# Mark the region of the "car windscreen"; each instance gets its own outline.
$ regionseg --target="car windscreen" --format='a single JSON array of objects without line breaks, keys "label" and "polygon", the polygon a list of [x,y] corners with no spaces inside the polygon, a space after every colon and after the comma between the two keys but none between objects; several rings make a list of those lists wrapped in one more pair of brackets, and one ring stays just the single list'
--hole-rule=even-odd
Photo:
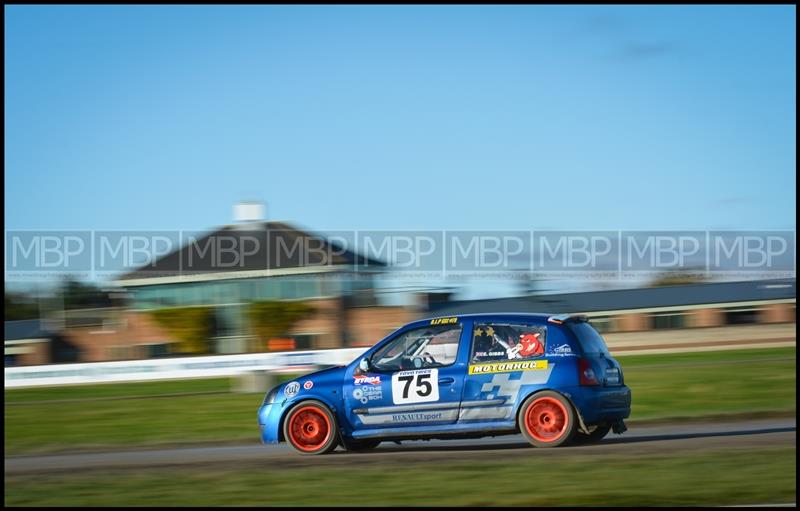
[{"label": "car windscreen", "polygon": [[609,354],[606,344],[601,335],[587,322],[581,322],[575,323],[569,322],[568,326],[578,339],[583,349],[584,353],[598,353]]}]

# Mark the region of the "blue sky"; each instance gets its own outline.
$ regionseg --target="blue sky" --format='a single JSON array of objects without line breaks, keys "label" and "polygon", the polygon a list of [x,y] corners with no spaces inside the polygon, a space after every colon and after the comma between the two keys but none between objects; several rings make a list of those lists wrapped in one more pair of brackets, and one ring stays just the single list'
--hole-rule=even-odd
[{"label": "blue sky", "polygon": [[141,6],[69,7],[5,6],[5,229],[203,229],[230,222],[233,202],[251,198],[266,200],[269,218],[293,221],[312,229],[593,229],[793,229],[796,198],[796,35],[794,6],[642,6],[638,7],[586,6],[327,6]]}]

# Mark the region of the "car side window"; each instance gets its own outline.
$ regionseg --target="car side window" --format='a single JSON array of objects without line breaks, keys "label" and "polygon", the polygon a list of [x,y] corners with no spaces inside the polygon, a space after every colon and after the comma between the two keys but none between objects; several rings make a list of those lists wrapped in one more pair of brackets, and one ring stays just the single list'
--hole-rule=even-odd
[{"label": "car side window", "polygon": [[545,354],[546,327],[533,325],[498,323],[479,323],[474,326],[471,357],[472,363],[512,360],[522,360],[541,357]]},{"label": "car side window", "polygon": [[453,364],[456,360],[458,345],[462,329],[462,324],[442,325],[428,326],[411,330],[402,334],[377,351],[371,358],[371,364],[373,369],[381,371],[395,371],[425,368],[441,367]]}]

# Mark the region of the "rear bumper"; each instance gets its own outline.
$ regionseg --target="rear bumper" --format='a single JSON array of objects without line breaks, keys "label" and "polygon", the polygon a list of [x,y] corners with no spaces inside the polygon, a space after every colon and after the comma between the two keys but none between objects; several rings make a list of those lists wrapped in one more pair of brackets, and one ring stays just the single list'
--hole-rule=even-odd
[{"label": "rear bumper", "polygon": [[602,423],[612,423],[629,417],[631,410],[631,391],[626,385],[614,387],[577,387],[571,397],[583,420],[586,425],[592,425]]}]

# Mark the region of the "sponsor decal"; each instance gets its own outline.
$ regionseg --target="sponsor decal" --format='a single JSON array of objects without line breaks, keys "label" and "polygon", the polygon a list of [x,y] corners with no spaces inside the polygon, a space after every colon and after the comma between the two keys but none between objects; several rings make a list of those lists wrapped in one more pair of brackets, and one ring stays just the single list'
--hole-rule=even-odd
[{"label": "sponsor decal", "polygon": [[469,367],[469,374],[486,374],[506,372],[541,370],[545,370],[549,367],[547,360],[536,360],[534,361],[520,361],[508,362],[486,363],[471,365]]},{"label": "sponsor decal", "polygon": [[505,351],[501,351],[483,352],[479,351],[475,353],[475,356],[480,357],[502,357],[506,356],[506,352]]},{"label": "sponsor decal", "polygon": [[300,388],[300,384],[297,382],[291,382],[284,388],[284,393],[287,398],[291,398],[295,396],[299,392]]},{"label": "sponsor decal", "polygon": [[414,413],[392,414],[392,422],[417,422],[436,421],[443,420],[443,412],[429,412],[431,413],[417,412],[419,413]]},{"label": "sponsor decal", "polygon": [[544,348],[540,340],[540,333],[526,333],[520,335],[520,342],[514,346],[507,349],[508,359],[525,358],[535,356],[541,356],[544,352]]},{"label": "sponsor decal", "polygon": [[573,354],[571,347],[567,344],[563,344],[559,346],[558,346],[553,349],[553,354],[562,355],[569,355]]},{"label": "sponsor decal", "polygon": [[431,369],[404,371],[392,374],[392,399],[394,404],[419,403],[435,401],[439,401],[438,373],[438,369],[435,368]]},{"label": "sponsor decal", "polygon": [[437,411],[414,411],[405,412],[401,411],[389,413],[375,414],[357,414],[358,419],[365,425],[391,425],[433,422],[454,421],[458,420],[458,407],[452,409]]},{"label": "sponsor decal", "polygon": [[304,389],[307,390],[311,389],[313,386],[313,382],[309,380],[305,382],[303,386]]},{"label": "sponsor decal", "polygon": [[479,337],[485,335],[490,336],[490,337],[494,336],[495,331],[494,330],[491,326],[486,326],[484,331],[484,329],[480,327],[479,327],[475,329],[474,334],[475,337]]},{"label": "sponsor decal", "polygon": [[353,397],[361,402],[361,403],[366,404],[370,401],[375,400],[379,400],[383,398],[382,393],[381,387],[369,386],[365,386],[363,387],[355,388],[352,393]]},{"label": "sponsor decal", "polygon": [[526,333],[521,335],[520,336],[520,342],[518,346],[522,346],[519,352],[519,356],[526,357],[540,355],[544,353],[544,348],[540,340],[540,333]]},{"label": "sponsor decal", "polygon": [[547,382],[556,364],[549,363],[546,370],[521,372],[477,375],[472,379],[478,383],[482,383],[475,401],[469,400],[462,402],[459,416],[459,420],[466,420],[509,419],[513,417],[514,405],[520,397],[520,390],[522,386],[543,384]]},{"label": "sponsor decal", "polygon": [[431,325],[448,324],[453,324],[457,323],[457,319],[459,319],[455,317],[451,317],[453,318],[440,318],[432,319],[430,323]]},{"label": "sponsor decal", "polygon": [[354,380],[354,385],[381,385],[381,380],[380,376],[360,375],[358,376],[353,376]]}]

